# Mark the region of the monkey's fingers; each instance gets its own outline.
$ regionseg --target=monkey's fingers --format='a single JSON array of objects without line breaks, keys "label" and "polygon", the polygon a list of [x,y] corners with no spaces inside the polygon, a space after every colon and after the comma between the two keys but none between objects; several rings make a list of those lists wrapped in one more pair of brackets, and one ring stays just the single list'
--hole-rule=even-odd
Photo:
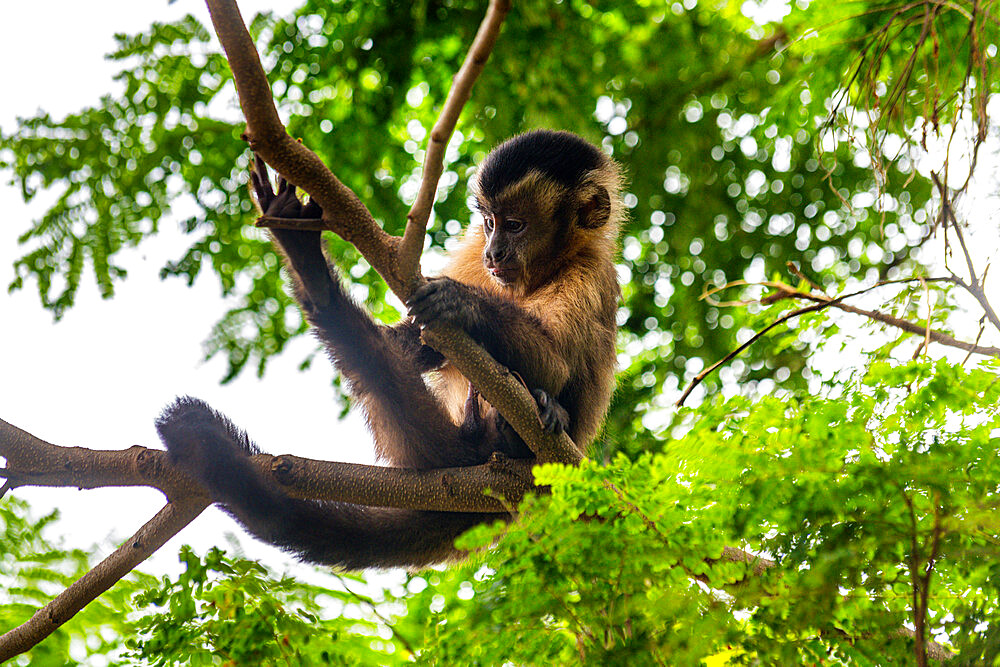
[{"label": "monkey's fingers", "polygon": [[254,165],[250,172],[252,188],[258,205],[261,211],[266,211],[276,197],[269,178],[266,163],[254,152]]},{"label": "monkey's fingers", "polygon": [[416,290],[406,303],[409,313],[419,325],[424,326],[439,320],[454,321],[458,317],[464,303],[462,291],[463,285],[448,278],[440,278],[431,280]]}]

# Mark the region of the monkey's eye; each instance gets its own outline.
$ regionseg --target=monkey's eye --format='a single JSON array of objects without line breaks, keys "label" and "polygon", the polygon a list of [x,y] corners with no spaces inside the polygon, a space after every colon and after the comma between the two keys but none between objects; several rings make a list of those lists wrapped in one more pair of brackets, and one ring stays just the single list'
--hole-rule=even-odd
[{"label": "monkey's eye", "polygon": [[513,234],[519,233],[525,229],[526,225],[524,221],[516,219],[506,219],[505,222],[505,227],[508,232]]},{"label": "monkey's eye", "polygon": [[484,227],[487,233],[492,233],[494,228],[494,218],[490,215],[484,215]]}]

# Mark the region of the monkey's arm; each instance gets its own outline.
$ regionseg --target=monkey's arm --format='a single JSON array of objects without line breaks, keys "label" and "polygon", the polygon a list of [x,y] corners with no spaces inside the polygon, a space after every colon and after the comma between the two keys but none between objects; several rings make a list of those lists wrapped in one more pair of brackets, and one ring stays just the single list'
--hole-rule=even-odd
[{"label": "monkey's arm", "polygon": [[[335,288],[340,282],[330,268],[322,249],[320,232],[303,230],[271,229],[272,237],[290,265],[298,286],[296,294],[304,308],[308,300],[310,309],[321,308],[340,298],[342,290]],[[296,188],[282,177],[278,177],[278,193],[274,192],[269,180],[265,163],[255,153],[255,164],[251,176],[252,185],[259,207],[265,216],[277,218],[322,218],[322,209],[312,200],[303,205],[296,195]],[[441,366],[444,360],[442,356],[420,340],[420,327],[409,318],[385,330],[386,335],[397,342],[405,356],[414,360],[423,373]]]},{"label": "monkey's arm", "polygon": [[[367,312],[350,298],[322,253],[320,232],[272,229],[273,239],[286,258],[294,283],[294,291],[303,311],[337,368],[347,381],[351,393],[362,404],[374,433],[378,454],[395,465],[424,469],[478,464],[486,460],[483,454],[460,439],[457,426],[436,397],[429,390],[420,375],[443,364],[443,357],[420,341],[419,326],[408,320],[390,328],[375,323]],[[263,162],[258,157],[252,179],[259,205],[266,215],[277,217],[313,217],[322,215],[322,211],[310,202],[303,206],[295,195],[295,188],[279,177],[277,195],[271,188]]]},{"label": "monkey's arm", "polygon": [[519,374],[531,389],[540,388],[552,396],[558,396],[570,376],[570,366],[559,350],[555,339],[540,319],[527,312],[512,301],[495,296],[481,289],[469,286],[449,278],[438,278],[430,281],[413,294],[407,305],[415,321],[422,326],[438,321],[444,321],[461,328],[486,348],[498,361]]}]

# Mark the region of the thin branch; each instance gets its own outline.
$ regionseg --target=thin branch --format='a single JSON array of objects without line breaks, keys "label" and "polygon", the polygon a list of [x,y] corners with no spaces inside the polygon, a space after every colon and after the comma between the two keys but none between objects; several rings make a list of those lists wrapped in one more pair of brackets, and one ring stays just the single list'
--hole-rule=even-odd
[{"label": "thin branch", "polygon": [[990,322],[1000,331],[1000,319],[987,297],[980,277],[975,269],[973,261],[954,211],[947,186],[941,181],[936,173],[932,172],[932,179],[942,199],[942,210],[941,215],[945,224],[945,233],[947,237],[947,227],[949,223],[956,234],[966,262],[970,277],[968,283],[957,276],[953,276],[955,282],[971,294],[979,303]]},{"label": "thin branch", "polygon": [[[883,283],[852,293],[842,295],[834,298],[800,291],[780,282],[765,282],[760,284],[777,289],[779,293],[766,296],[758,302],[770,304],[788,298],[815,301],[814,305],[797,309],[784,315],[770,324],[723,358],[701,372],[690,382],[675,405],[680,407],[694,389],[709,375],[721,366],[729,362],[775,327],[797,316],[831,307],[847,312],[864,316],[872,320],[891,325],[908,333],[925,336],[932,341],[972,353],[1000,358],[1000,348],[983,346],[959,340],[945,333],[921,325],[873,310],[866,310],[842,303],[843,300],[855,297],[887,283]],[[955,282],[953,278],[939,279],[932,280]],[[705,296],[713,294],[723,287],[707,292]],[[738,281],[727,286],[745,283]],[[933,279],[924,279],[926,283]]]},{"label": "thin branch", "polygon": [[431,132],[424,160],[421,186],[417,196],[407,216],[407,222],[402,242],[399,247],[399,272],[401,276],[419,276],[419,261],[427,225],[442,172],[445,151],[461,112],[470,97],[472,88],[484,68],[497,39],[503,22],[510,8],[510,0],[492,0],[463,63],[455,78],[443,108]]},{"label": "thin branch", "polygon": [[50,602],[35,613],[28,621],[0,636],[0,663],[32,648],[51,634],[97,597],[106,591],[157,550],[168,540],[195,519],[209,504],[206,497],[194,495],[177,502],[169,502],[148,522],[116,550]]}]

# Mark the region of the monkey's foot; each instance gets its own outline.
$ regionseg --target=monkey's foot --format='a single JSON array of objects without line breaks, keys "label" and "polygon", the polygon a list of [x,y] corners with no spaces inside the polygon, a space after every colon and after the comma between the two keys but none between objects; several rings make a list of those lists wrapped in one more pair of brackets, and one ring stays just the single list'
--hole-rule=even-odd
[{"label": "monkey's foot", "polygon": [[536,401],[538,408],[539,416],[546,432],[553,433],[561,433],[568,428],[569,422],[569,417],[568,413],[565,409],[557,400],[541,389],[536,389],[531,392]]}]

